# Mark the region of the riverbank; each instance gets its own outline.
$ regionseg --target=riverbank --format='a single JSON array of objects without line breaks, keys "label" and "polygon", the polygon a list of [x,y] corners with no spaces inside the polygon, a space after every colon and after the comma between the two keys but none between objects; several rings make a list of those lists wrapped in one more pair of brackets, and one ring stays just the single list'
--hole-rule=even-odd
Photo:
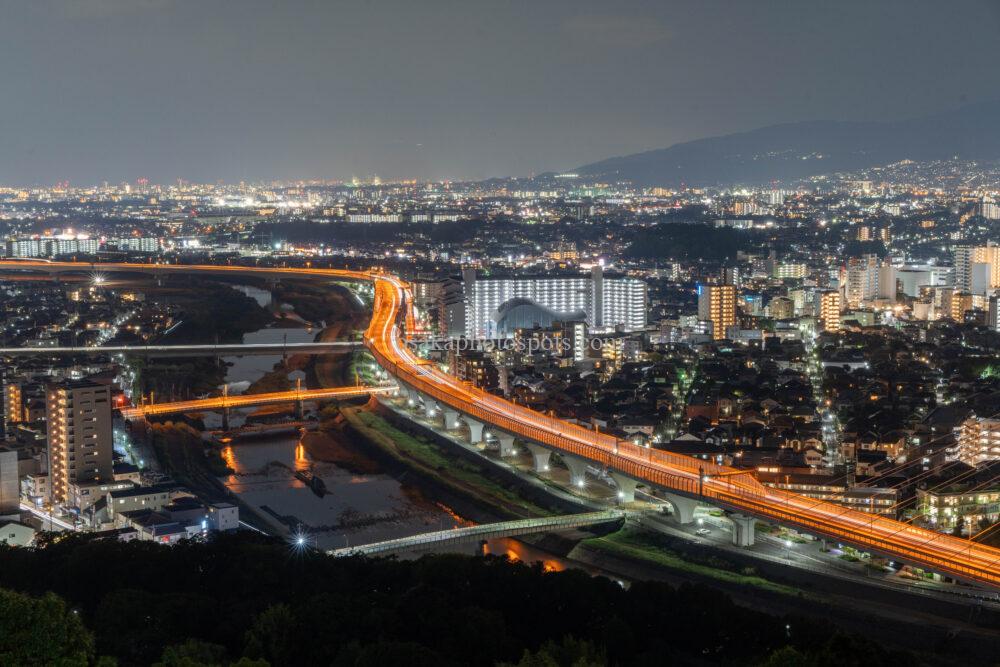
[{"label": "riverbank", "polygon": [[761,577],[752,567],[739,565],[718,557],[695,558],[688,554],[677,552],[661,540],[657,534],[632,527],[626,527],[621,530],[604,536],[584,540],[570,553],[570,557],[582,557],[586,552],[606,554],[620,559],[652,565],[685,577],[695,577],[708,583],[724,583],[756,588],[775,593],[797,596],[803,593],[800,589]]},{"label": "riverbank", "polygon": [[150,429],[143,432],[133,432],[133,437],[141,437],[154,451],[163,473],[176,480],[203,501],[208,503],[227,502],[238,505],[241,521],[263,532],[282,535],[286,534],[282,527],[261,514],[229,490],[217,475],[229,472],[223,456],[219,450],[203,442],[195,430],[189,427],[191,433],[195,434],[193,438],[186,431],[182,437],[155,437],[156,425],[151,425]]},{"label": "riverbank", "polygon": [[876,589],[864,590],[846,587],[833,581],[814,590],[821,582],[813,575],[785,569],[790,578],[779,583],[747,568],[747,564],[728,560],[724,556],[688,553],[684,546],[669,540],[661,541],[664,536],[630,526],[610,535],[581,541],[568,555],[568,559],[632,581],[659,581],[676,586],[703,584],[726,593],[740,606],[793,620],[799,617],[825,619],[843,630],[857,633],[902,649],[926,652],[925,658],[937,658],[924,664],[952,664],[960,655],[959,664],[992,664],[987,659],[1000,651],[1000,640],[994,629],[971,622],[975,615],[968,607],[965,615],[944,614],[941,609],[927,609],[927,601],[913,597],[908,604]]},{"label": "riverbank", "polygon": [[342,432],[331,421],[323,424],[319,430],[308,432],[301,437],[300,441],[305,450],[312,459],[334,464],[355,474],[378,474],[383,472],[382,468],[373,459],[358,452],[351,448],[345,440]]},{"label": "riverbank", "polygon": [[484,465],[478,466],[467,461],[448,457],[443,450],[425,438],[402,431],[373,410],[377,403],[373,401],[365,406],[346,406],[341,408],[345,431],[355,443],[364,448],[398,476],[413,475],[419,477],[421,487],[432,497],[453,507],[461,515],[479,522],[486,522],[514,518],[526,518],[553,515],[552,510],[522,497]]}]

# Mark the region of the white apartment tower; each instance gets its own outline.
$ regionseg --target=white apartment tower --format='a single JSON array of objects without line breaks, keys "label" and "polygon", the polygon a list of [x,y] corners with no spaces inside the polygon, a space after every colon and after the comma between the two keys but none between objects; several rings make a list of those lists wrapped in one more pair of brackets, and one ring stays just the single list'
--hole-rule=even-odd
[{"label": "white apartment tower", "polygon": [[539,325],[552,324],[548,320],[572,321],[582,319],[593,332],[609,331],[620,327],[627,331],[642,330],[647,324],[647,287],[644,281],[630,277],[605,275],[601,267],[596,266],[589,275],[551,275],[502,277],[478,276],[474,269],[463,270],[463,281],[466,303],[466,336],[470,338],[494,338],[509,335],[497,318],[515,306],[537,316]]},{"label": "white apartment tower", "polygon": [[985,246],[959,246],[954,249],[955,279],[954,285],[958,290],[975,294],[982,294],[988,289],[1000,287],[1000,247],[989,243]]}]

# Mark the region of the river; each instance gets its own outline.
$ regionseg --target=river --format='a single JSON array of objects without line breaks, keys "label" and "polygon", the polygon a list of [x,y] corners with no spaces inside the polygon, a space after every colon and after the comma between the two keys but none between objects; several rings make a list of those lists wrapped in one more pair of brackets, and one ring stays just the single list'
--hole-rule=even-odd
[{"label": "river", "polygon": [[[222,359],[230,365],[226,378],[228,383],[251,383],[271,371],[281,359],[281,355],[248,355],[244,356],[227,356]],[[316,329],[304,327],[269,327],[257,331],[244,334],[242,342],[250,344],[269,343],[273,344],[292,343],[310,343],[315,340]],[[271,309],[273,302],[271,291],[247,285],[234,285],[233,288],[249,297],[254,298],[261,307]]]},{"label": "river", "polygon": [[[269,520],[294,532],[300,525],[312,545],[322,550],[401,537],[468,524],[448,508],[426,499],[417,488],[379,472],[360,474],[327,462],[313,460],[295,435],[277,435],[235,442],[224,449],[223,454],[235,474],[223,479],[227,487]],[[507,537],[488,541],[485,552],[525,562],[541,562],[545,570],[558,571],[578,565],[520,541]],[[279,354],[224,357],[231,364],[226,379],[231,383],[250,383],[270,371],[280,359]],[[243,335],[244,343],[312,342],[315,336],[315,330],[303,328],[271,327]],[[308,470],[323,480],[328,492],[321,498],[292,474],[297,470]],[[272,293],[252,286],[234,286],[237,290],[255,299],[264,308],[272,307]],[[234,427],[244,421],[242,411],[233,411],[231,422]],[[219,427],[210,413],[205,419],[210,427]]]},{"label": "river", "polygon": [[[332,463],[313,461],[295,436],[286,435],[244,440],[226,447],[222,453],[236,473],[223,480],[228,487],[270,520],[294,530],[300,523],[313,546],[325,549],[372,542],[454,527],[462,523],[461,519],[445,507],[429,501],[415,488],[383,473],[359,474],[343,469]],[[293,470],[309,470],[323,480],[328,492],[321,498],[293,475]]]},{"label": "river", "polygon": [[[360,474],[342,468],[332,463],[312,460],[295,435],[287,434],[240,440],[225,448],[223,454],[235,474],[224,479],[226,486],[275,524],[294,532],[300,525],[314,547],[325,549],[395,538],[458,525],[462,520],[446,508],[429,501],[415,488],[379,472]],[[230,366],[226,375],[229,383],[251,383],[270,371],[282,359],[280,355],[225,356]],[[245,343],[278,343],[313,342],[317,330],[303,327],[270,327],[243,335]],[[328,492],[321,498],[292,474],[297,470],[308,470],[323,480]],[[239,284],[234,288],[257,301],[262,307],[273,308],[270,291]],[[232,411],[231,425],[238,426],[249,411]],[[213,416],[207,416],[206,425],[218,427]],[[366,469],[378,470],[374,461],[367,461]]]}]

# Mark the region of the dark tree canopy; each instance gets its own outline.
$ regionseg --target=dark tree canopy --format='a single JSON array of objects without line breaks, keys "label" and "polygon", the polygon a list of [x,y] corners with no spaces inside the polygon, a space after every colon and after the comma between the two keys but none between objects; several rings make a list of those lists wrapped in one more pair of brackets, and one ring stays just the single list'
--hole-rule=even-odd
[{"label": "dark tree canopy", "polygon": [[735,258],[738,251],[747,248],[758,239],[754,232],[704,224],[659,223],[638,232],[625,252],[629,257],[643,259],[656,259],[725,261]]},{"label": "dark tree canopy", "polygon": [[[40,596],[51,589],[80,612],[70,614],[53,595],[34,602],[11,592],[15,617],[0,609],[0,651],[11,649],[5,638],[22,631],[43,657],[92,656],[90,640],[79,619],[91,629],[98,655],[114,656],[121,664],[261,664],[442,665],[516,663],[527,665],[591,665],[605,659],[612,664],[756,663],[788,645],[810,657],[838,636],[826,622],[772,616],[735,605],[724,593],[702,586],[673,587],[660,583],[634,583],[627,591],[613,581],[574,570],[554,573],[492,557],[432,556],[416,561],[337,559],[314,553],[297,553],[283,543],[247,534],[224,535],[207,543],[191,542],[168,548],[147,542],[122,543],[70,535],[39,549],[0,548],[0,586]],[[886,651],[864,639],[849,639],[870,666],[910,664],[907,656]],[[36,628],[19,628],[16,621],[25,613],[40,619]],[[31,642],[41,633],[59,639],[44,647]],[[46,613],[22,611],[35,604]]]}]

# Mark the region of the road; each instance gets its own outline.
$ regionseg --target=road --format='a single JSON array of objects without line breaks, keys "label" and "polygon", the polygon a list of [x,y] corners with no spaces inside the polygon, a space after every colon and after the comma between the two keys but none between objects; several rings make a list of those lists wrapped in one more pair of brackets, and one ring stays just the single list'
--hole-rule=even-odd
[{"label": "road", "polygon": [[[385,273],[327,269],[246,267],[227,265],[98,264],[18,261],[2,261],[0,269],[41,271],[46,273],[76,271],[219,274],[311,277],[322,280],[361,280],[375,282],[375,297],[372,317],[364,343],[382,367],[402,383],[447,406],[522,439],[542,444],[561,453],[574,455],[600,467],[615,470],[641,482],[732,511],[751,515],[968,581],[1000,588],[1000,550],[967,540],[765,486],[737,470],[688,457],[640,447],[519,406],[465,384],[416,356],[406,343],[405,330],[412,319],[408,286],[401,280]],[[287,392],[286,400],[298,400],[294,392]]]},{"label": "road", "polygon": [[232,395],[184,401],[157,403],[124,408],[120,411],[125,419],[133,419],[144,416],[204,411],[305,401],[328,399],[345,399],[366,396],[372,394],[393,392],[395,388],[391,386],[380,387],[354,386],[318,389],[309,389],[253,394]]},{"label": "road", "polygon": [[656,513],[647,513],[639,520],[639,524],[650,530],[681,538],[700,546],[731,554],[740,558],[769,562],[780,566],[783,572],[790,567],[811,573],[818,577],[829,578],[851,584],[874,587],[902,594],[914,594],[954,603],[967,603],[972,601],[1000,611],[1000,599],[997,594],[974,587],[964,587],[924,580],[919,581],[899,578],[894,572],[879,572],[872,570],[866,562],[850,562],[839,557],[844,551],[829,543],[830,551],[824,551],[821,540],[803,541],[759,531],[756,535],[756,544],[750,548],[732,545],[731,528],[726,519],[699,510],[696,523],[681,526]]},{"label": "road", "polygon": [[42,520],[43,528],[47,521],[50,526],[57,526],[62,529],[72,531],[77,529],[74,525],[59,518],[30,504],[22,502],[20,506],[22,510],[27,511]]},{"label": "road", "polygon": [[312,354],[347,351],[362,348],[362,343],[349,341],[333,341],[327,342],[271,343],[250,343],[228,344],[101,346],[57,347],[38,347],[0,348],[0,357],[62,355],[85,355],[89,356],[126,354],[155,357],[184,356],[244,355],[257,354]]}]

